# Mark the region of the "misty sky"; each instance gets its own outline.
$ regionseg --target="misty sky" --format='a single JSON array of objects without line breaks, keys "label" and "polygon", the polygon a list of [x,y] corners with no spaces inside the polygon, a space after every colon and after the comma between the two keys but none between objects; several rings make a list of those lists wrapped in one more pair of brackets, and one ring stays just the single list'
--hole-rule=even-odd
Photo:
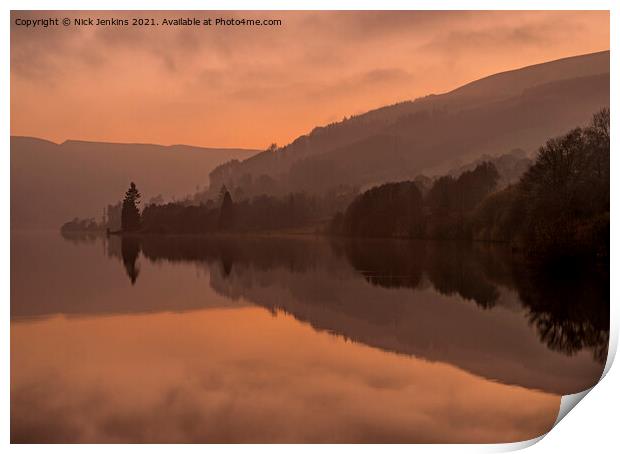
[{"label": "misty sky", "polygon": [[282,19],[282,27],[57,27],[28,29],[14,25],[16,18],[49,17],[76,17],[75,13],[11,12],[11,134],[42,137],[58,142],[68,139],[260,148],[275,142],[282,145],[320,125],[387,104],[449,90],[470,81],[497,72],[564,57],[609,49],[609,12],[270,12],[252,13],[196,12],[80,13],[84,16],[113,18],[130,17],[176,18],[181,17],[233,17]]}]

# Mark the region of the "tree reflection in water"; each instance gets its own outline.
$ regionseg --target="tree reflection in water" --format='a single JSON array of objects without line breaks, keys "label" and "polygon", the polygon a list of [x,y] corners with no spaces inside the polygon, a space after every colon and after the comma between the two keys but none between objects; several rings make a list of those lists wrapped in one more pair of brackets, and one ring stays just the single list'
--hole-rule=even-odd
[{"label": "tree reflection in water", "polygon": [[492,308],[499,298],[498,286],[504,286],[517,291],[521,302],[527,310],[529,323],[536,327],[539,337],[550,349],[572,355],[585,348],[591,349],[596,360],[602,364],[606,361],[609,337],[609,267],[602,265],[589,267],[576,263],[568,263],[560,268],[545,268],[525,263],[522,257],[513,255],[507,247],[496,245],[449,242],[415,242],[378,240],[374,241],[345,241],[344,249],[353,267],[365,275],[370,283],[386,287],[417,287],[423,271],[438,292],[448,295],[455,293],[485,309]]},{"label": "tree reflection in water", "polygon": [[[343,270],[343,266],[352,268],[374,287],[416,289],[431,285],[439,294],[460,296],[486,310],[492,309],[498,302],[501,287],[515,291],[526,312],[529,323],[535,327],[541,340],[552,350],[572,355],[584,349],[590,350],[601,365],[605,361],[609,336],[609,279],[608,268],[592,270],[570,267],[552,270],[531,268],[504,246],[468,243],[383,240],[335,240],[330,242],[308,239],[292,239],[268,237],[152,237],[123,237],[121,241],[122,262],[133,285],[140,274],[136,263],[140,250],[148,261],[179,261],[202,262],[217,266],[223,280],[235,273],[252,268],[264,271],[282,268],[294,273],[302,273],[311,270]],[[332,309],[374,323],[398,321],[404,305],[411,302],[377,302],[374,306],[344,299],[332,304]],[[326,296],[314,295],[316,304],[328,305]],[[297,310],[286,307],[268,307],[271,311],[279,309],[289,312]],[[313,298],[313,290],[309,288],[304,298]],[[272,279],[285,279],[284,275],[273,274]],[[212,279],[212,286],[216,286],[217,279]],[[264,305],[273,303],[258,302]]]},{"label": "tree reflection in water", "polygon": [[137,262],[140,251],[140,239],[134,236],[123,236],[121,239],[121,247],[122,261],[127,275],[134,286],[140,271]]}]

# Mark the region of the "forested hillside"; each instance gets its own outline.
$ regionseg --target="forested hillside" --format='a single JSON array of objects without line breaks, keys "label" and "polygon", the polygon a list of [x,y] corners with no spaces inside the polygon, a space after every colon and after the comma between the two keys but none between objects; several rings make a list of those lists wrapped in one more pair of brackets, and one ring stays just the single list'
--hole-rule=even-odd
[{"label": "forested hillside", "polygon": [[550,139],[539,148],[535,161],[516,183],[498,191],[499,172],[491,162],[483,162],[457,176],[447,175],[435,180],[429,190],[423,193],[418,182],[409,181],[385,184],[371,189],[358,196],[343,213],[336,215],[331,224],[331,232],[347,236],[477,240],[509,242],[532,255],[547,258],[583,257],[609,257],[610,131],[609,109],[603,109],[594,115],[587,127],[578,127],[559,137]]},{"label": "forested hillside", "polygon": [[384,182],[412,179],[421,174],[429,175],[440,174],[487,154],[493,157],[519,148],[532,156],[539,145],[549,138],[563,133],[577,124],[584,124],[595,110],[609,105],[609,52],[600,52],[536,65],[487,77],[447,93],[404,102],[347,118],[340,122],[317,128],[283,147],[273,147],[244,161],[236,160],[217,167],[210,175],[210,194],[215,195],[224,184],[233,192],[245,196],[303,191],[319,194],[332,190],[369,187]]}]

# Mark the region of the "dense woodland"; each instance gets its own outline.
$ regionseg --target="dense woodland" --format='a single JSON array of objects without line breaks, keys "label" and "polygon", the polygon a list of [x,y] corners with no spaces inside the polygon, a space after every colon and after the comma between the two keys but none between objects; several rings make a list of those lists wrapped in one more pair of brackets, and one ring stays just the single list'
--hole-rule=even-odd
[{"label": "dense woodland", "polygon": [[297,193],[282,197],[264,195],[238,201],[234,201],[228,189],[223,186],[216,201],[209,201],[198,204],[186,204],[182,202],[174,202],[160,205],[156,204],[147,205],[142,212],[141,229],[143,233],[184,233],[195,234],[217,232],[249,232],[304,228],[315,233],[329,218],[334,212],[345,209],[355,195],[347,193],[343,194],[330,193],[322,197],[308,195],[304,193]]},{"label": "dense woodland", "polygon": [[550,140],[539,149],[536,160],[516,184],[497,191],[498,172],[492,163],[481,163],[474,169],[463,173],[457,178],[446,176],[437,179],[425,196],[417,182],[388,183],[371,189],[358,196],[344,212],[335,216],[330,227],[332,233],[348,236],[375,237],[403,237],[437,239],[479,240],[509,242],[534,256],[560,258],[568,256],[608,256],[609,250],[610,152],[609,131],[610,120],[608,108],[596,113],[588,127],[574,129],[565,135]]},{"label": "dense woodland", "polygon": [[[517,152],[476,163],[435,179],[419,176],[415,180],[388,183],[373,187],[359,194],[356,188],[343,186],[322,196],[299,192],[283,196],[263,195],[236,199],[224,185],[216,200],[204,199],[200,193],[182,200],[164,203],[161,197],[153,199],[140,211],[141,196],[133,181],[120,204],[108,206],[101,224],[88,220],[73,220],[63,226],[62,231],[107,229],[113,233],[170,234],[200,234],[222,232],[290,231],[294,229],[352,237],[413,238],[443,240],[473,240],[507,242],[531,255],[546,258],[585,257],[607,257],[609,252],[609,108],[596,113],[588,126],[574,129],[561,137],[548,140],[539,150],[535,161],[531,163]],[[522,168],[519,179],[514,178],[515,169]]]}]

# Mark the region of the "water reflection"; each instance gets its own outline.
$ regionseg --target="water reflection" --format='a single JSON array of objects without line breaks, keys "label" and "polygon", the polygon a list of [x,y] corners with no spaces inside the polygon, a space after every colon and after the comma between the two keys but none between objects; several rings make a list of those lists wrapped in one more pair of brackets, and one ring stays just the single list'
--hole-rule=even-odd
[{"label": "water reflection", "polygon": [[[233,299],[242,297],[273,312],[283,311],[312,326],[381,349],[450,363],[495,380],[564,393],[575,392],[593,385],[599,379],[606,356],[609,333],[608,278],[604,273],[581,270],[557,270],[552,273],[527,267],[505,247],[454,243],[381,240],[347,241],[323,241],[314,239],[231,237],[206,238],[186,237],[143,237],[139,245],[142,255],[151,262],[191,262],[205,264],[210,270],[212,288],[221,295]],[[137,260],[135,238],[113,238],[108,247],[121,247],[123,262],[131,278]],[[527,324],[533,327],[540,342],[531,337]],[[483,313],[463,303],[472,301]],[[517,372],[525,366],[526,372]]]},{"label": "water reflection", "polygon": [[373,284],[385,287],[401,286],[415,288],[420,285],[423,272],[427,275],[435,290],[444,295],[458,294],[465,299],[473,301],[481,308],[489,309],[495,306],[500,298],[499,287],[517,291],[520,303],[528,311],[528,321],[536,327],[541,340],[550,348],[571,355],[583,349],[591,350],[595,359],[602,365],[606,359],[609,336],[609,268],[604,266],[594,268],[582,268],[575,264],[559,269],[538,268],[527,265],[522,258],[514,254],[506,247],[498,245],[445,242],[404,242],[380,241],[347,241],[342,247],[351,264]]},{"label": "water reflection", "polygon": [[74,319],[54,317],[47,320],[15,323],[11,331],[11,442],[485,442],[519,441],[535,437],[547,431],[556,419],[560,396],[489,382],[452,366],[391,354],[316,331],[288,315],[274,317],[259,307],[235,309],[209,309],[177,314],[163,313],[90,317]]},{"label": "water reflection", "polygon": [[555,273],[535,273],[501,247],[430,242],[390,241],[331,241],[307,237],[97,237],[86,241],[11,234],[12,441],[504,441],[524,439],[543,433],[555,420],[560,394],[574,393],[593,386],[602,372],[609,331],[608,276],[598,270],[559,270]]},{"label": "water reflection", "polygon": [[139,268],[137,261],[140,250],[140,240],[136,237],[123,237],[121,243],[121,255],[123,264],[127,275],[134,286],[139,274]]},{"label": "water reflection", "polygon": [[93,244],[99,240],[103,240],[103,233],[94,231],[92,232],[65,232],[61,231],[61,236],[67,241],[77,245],[89,244]]},{"label": "water reflection", "polygon": [[541,339],[551,349],[572,355],[584,349],[591,350],[595,358],[600,364],[604,364],[607,358],[609,338],[609,303],[610,299],[609,286],[609,268],[602,267],[594,270],[571,269],[555,270],[546,274],[521,272],[515,273],[515,279],[520,297],[528,311],[529,322],[535,326]]}]

